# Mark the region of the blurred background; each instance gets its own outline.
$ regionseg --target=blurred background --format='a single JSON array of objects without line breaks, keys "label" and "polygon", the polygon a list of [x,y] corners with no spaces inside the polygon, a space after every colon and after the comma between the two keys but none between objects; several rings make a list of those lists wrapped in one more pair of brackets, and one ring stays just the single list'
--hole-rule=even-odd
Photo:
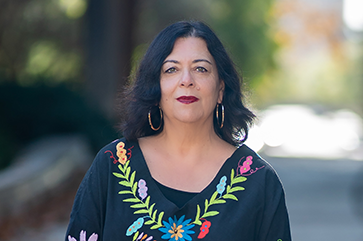
[{"label": "blurred background", "polygon": [[117,130],[118,119],[122,114],[117,111],[117,98],[154,36],[167,25],[178,20],[203,20],[211,26],[224,43],[243,76],[248,104],[260,117],[251,130],[247,144],[257,151],[274,166],[284,184],[291,222],[292,235],[294,241],[333,240],[363,240],[363,126],[361,117],[363,112],[363,0],[191,0],[175,1],[153,0],[110,0],[106,1],[88,0],[0,0],[0,240],[63,240],[75,193],[94,156],[101,147],[122,135]]}]

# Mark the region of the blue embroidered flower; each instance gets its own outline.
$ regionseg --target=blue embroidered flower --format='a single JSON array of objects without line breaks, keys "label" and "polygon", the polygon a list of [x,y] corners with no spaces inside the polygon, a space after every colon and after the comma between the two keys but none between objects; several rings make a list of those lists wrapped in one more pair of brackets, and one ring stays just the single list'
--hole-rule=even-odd
[{"label": "blue embroidered flower", "polygon": [[216,186],[217,190],[217,191],[221,196],[222,194],[225,190],[225,189],[227,178],[228,177],[224,176],[222,177],[221,178],[219,184]]},{"label": "blue embroidered flower", "polygon": [[147,189],[146,182],[146,181],[142,179],[140,179],[138,183],[138,188],[139,186],[138,190],[139,196],[140,196],[142,200],[147,197],[148,194],[147,193],[148,187]]},{"label": "blue embroidered flower", "polygon": [[131,224],[127,230],[126,235],[129,236],[130,236],[138,230],[143,226],[144,220],[143,218],[138,218],[132,225]]},{"label": "blue embroidered flower", "polygon": [[164,233],[166,233],[160,238],[164,239],[168,239],[170,241],[183,241],[188,240],[188,241],[192,240],[192,239],[189,234],[194,234],[195,232],[189,229],[194,228],[194,224],[189,224],[191,220],[192,219],[185,220],[184,222],[185,215],[184,215],[178,220],[177,221],[176,216],[174,216],[174,221],[170,216],[169,219],[169,223],[163,221],[163,223],[165,227],[157,229],[160,231]]}]

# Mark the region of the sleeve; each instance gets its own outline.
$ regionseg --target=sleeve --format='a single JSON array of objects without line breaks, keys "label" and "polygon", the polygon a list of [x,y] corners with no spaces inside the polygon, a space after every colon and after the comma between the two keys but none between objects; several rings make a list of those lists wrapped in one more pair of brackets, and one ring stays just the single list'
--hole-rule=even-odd
[{"label": "sleeve", "polygon": [[67,241],[102,241],[102,234],[107,196],[108,164],[104,154],[100,151],[97,155],[81,183],[78,190],[75,198],[65,239]]},{"label": "sleeve", "polygon": [[270,167],[268,167],[265,182],[265,195],[263,215],[261,224],[260,229],[258,241],[291,241],[291,234],[288,213],[285,200],[285,195],[283,187],[281,182],[275,171]]}]

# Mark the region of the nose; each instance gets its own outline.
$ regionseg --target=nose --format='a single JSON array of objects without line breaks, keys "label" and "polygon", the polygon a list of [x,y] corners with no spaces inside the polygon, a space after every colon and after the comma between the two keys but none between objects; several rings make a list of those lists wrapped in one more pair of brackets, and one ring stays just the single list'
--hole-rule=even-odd
[{"label": "nose", "polygon": [[188,71],[184,71],[180,81],[180,86],[187,87],[191,87],[195,85],[194,80],[192,74]]}]

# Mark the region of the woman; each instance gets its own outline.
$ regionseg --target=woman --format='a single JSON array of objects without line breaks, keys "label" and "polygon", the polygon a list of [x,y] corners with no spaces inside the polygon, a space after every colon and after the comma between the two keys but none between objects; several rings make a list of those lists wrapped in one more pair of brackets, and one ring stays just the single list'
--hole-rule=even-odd
[{"label": "woman", "polygon": [[126,96],[123,130],[124,138],[113,142],[100,151],[83,181],[76,196],[66,240],[195,240],[199,239],[212,240],[291,240],[287,213],[282,185],[272,167],[243,143],[248,133],[248,128],[255,116],[243,104],[239,77],[223,46],[211,29],[201,22],[179,22],[166,27],[152,42],[141,63],[131,90]]}]

